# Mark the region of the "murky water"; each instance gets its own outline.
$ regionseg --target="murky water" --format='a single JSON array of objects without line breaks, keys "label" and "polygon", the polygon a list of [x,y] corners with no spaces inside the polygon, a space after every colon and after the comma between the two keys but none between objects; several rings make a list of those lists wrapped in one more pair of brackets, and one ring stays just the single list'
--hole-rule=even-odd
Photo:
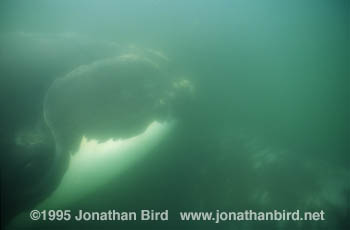
[{"label": "murky water", "polygon": [[[349,2],[345,0],[299,1],[228,1],[162,1],[158,0],[128,1],[39,1],[2,1],[0,5],[0,60],[2,196],[3,224],[10,229],[270,229],[348,229],[350,202],[349,140],[350,136],[349,69]],[[49,210],[64,209],[76,214],[79,209],[101,212],[111,210],[139,212],[144,209],[169,212],[169,221],[29,221],[28,213],[35,208]],[[251,210],[258,212],[278,210],[325,212],[325,221],[223,221],[217,224],[212,221],[181,221],[179,213],[185,211],[213,211],[217,210],[229,212]]]}]

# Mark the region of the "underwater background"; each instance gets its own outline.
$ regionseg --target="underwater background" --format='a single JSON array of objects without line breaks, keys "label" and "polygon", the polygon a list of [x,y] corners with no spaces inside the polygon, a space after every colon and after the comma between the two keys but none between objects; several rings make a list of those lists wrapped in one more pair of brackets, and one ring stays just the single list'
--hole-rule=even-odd
[{"label": "underwater background", "polygon": [[[349,44],[350,16],[350,2],[346,0],[265,0],[220,0],[216,1],[196,0],[142,0],[10,1],[5,0],[0,2],[0,71],[2,199],[2,224],[9,229],[248,229],[349,229],[350,225],[350,87],[350,49]],[[175,123],[167,135],[147,150],[143,157],[133,163],[117,164],[110,168],[123,168],[117,175],[63,208],[73,210],[107,211],[111,209],[129,211],[146,209],[169,210],[169,221],[50,222],[44,221],[18,226],[10,224],[20,213],[30,210],[48,197],[59,185],[69,165],[70,156],[77,152],[83,136],[104,142],[110,139],[129,138],[143,132],[148,124],[155,120],[161,122],[171,121]],[[206,221],[179,221],[179,211],[269,211],[274,210],[325,211],[326,221],[227,221],[217,224]],[[97,174],[108,166],[95,167],[91,164]],[[84,186],[100,177],[84,180]],[[85,193],[75,186],[75,193]]]}]

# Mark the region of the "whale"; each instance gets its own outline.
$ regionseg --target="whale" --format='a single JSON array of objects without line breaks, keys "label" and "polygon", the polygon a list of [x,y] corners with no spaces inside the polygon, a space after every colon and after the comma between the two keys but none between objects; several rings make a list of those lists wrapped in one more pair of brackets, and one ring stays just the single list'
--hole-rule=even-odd
[{"label": "whale", "polygon": [[[84,65],[79,65],[63,76],[55,79],[48,89],[43,99],[42,110],[37,119],[36,125],[24,129],[17,133],[15,148],[21,155],[31,156],[37,154],[46,155],[48,159],[38,181],[25,190],[25,195],[30,201],[11,222],[10,226],[26,225],[28,218],[27,211],[36,208],[57,208],[63,206],[68,206],[87,196],[118,176],[122,172],[133,165],[153,150],[168,134],[176,122],[172,105],[178,94],[182,99],[187,88],[194,89],[183,83],[189,81],[182,78],[173,78],[164,68],[165,64],[169,59],[150,49],[144,50],[133,47],[125,52],[112,57],[99,59]],[[31,169],[37,167],[31,159],[23,166]]]}]

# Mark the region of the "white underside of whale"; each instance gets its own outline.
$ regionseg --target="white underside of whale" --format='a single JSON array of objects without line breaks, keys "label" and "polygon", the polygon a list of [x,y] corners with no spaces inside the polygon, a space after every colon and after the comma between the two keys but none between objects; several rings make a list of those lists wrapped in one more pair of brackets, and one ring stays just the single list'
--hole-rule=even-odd
[{"label": "white underside of whale", "polygon": [[[78,201],[82,200],[90,194],[97,191],[109,182],[117,180],[119,174],[136,164],[136,162],[152,151],[167,135],[173,126],[173,123],[160,123],[155,121],[149,125],[147,129],[142,133],[129,139],[119,140],[110,139],[104,142],[99,142],[93,139],[88,140],[83,136],[79,150],[71,156],[68,168],[64,175],[60,184],[54,192],[49,197],[32,209],[41,210],[62,209],[68,207]],[[24,212],[15,218],[12,226],[20,226],[27,225],[28,221],[34,223],[30,219],[29,212]]]}]

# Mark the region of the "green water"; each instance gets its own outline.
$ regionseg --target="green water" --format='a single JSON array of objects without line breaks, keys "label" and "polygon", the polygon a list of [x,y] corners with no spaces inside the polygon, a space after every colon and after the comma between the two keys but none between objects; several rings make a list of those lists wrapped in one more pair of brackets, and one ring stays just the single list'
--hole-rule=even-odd
[{"label": "green water", "polygon": [[[55,127],[62,137],[62,152],[77,151],[82,135],[105,140],[115,135],[126,136],[145,130],[144,124],[153,120],[176,120],[176,124],[170,133],[144,156],[108,182],[65,207],[72,210],[106,211],[113,209],[138,212],[143,209],[169,210],[169,221],[89,222],[41,222],[29,225],[26,229],[340,229],[349,229],[350,195],[350,152],[349,95],[350,89],[349,4],[348,0],[268,1],[219,0],[215,1],[184,0],[174,1],[147,0],[111,1],[39,1],[1,1],[0,6],[0,63],[1,125],[3,181],[2,211],[17,214],[24,210],[30,210],[53,191],[47,186],[36,196],[22,195],[32,190],[48,171],[54,154],[32,158],[13,148],[13,141],[21,130],[40,125],[45,96],[56,79],[65,76],[76,68],[127,53],[135,53],[141,56],[147,68],[148,60],[154,61],[169,79],[187,79],[191,84],[191,94],[177,93],[185,97],[172,103],[165,116],[153,112],[144,114],[138,111],[146,105],[142,100],[129,107],[124,107],[107,100],[116,90],[113,84],[104,84],[106,94],[102,96],[104,90],[88,91],[89,101],[76,91],[95,88],[96,83],[70,82],[58,90],[64,101],[58,106],[52,102],[58,122]],[[216,224],[210,221],[180,221],[179,211],[270,211],[275,210],[325,211],[326,221],[227,221]],[[137,114],[140,124],[126,120],[131,126],[123,126],[123,131],[109,124],[120,111]],[[136,95],[141,84],[136,78],[126,84],[124,95]],[[171,86],[170,81],[158,86],[156,97],[163,99],[163,90]],[[64,123],[59,119],[63,116],[71,122]],[[33,164],[21,170],[27,161]],[[131,73],[130,65],[123,74]],[[64,166],[58,170],[64,172],[68,166]],[[145,71],[140,67],[136,75]]]}]

